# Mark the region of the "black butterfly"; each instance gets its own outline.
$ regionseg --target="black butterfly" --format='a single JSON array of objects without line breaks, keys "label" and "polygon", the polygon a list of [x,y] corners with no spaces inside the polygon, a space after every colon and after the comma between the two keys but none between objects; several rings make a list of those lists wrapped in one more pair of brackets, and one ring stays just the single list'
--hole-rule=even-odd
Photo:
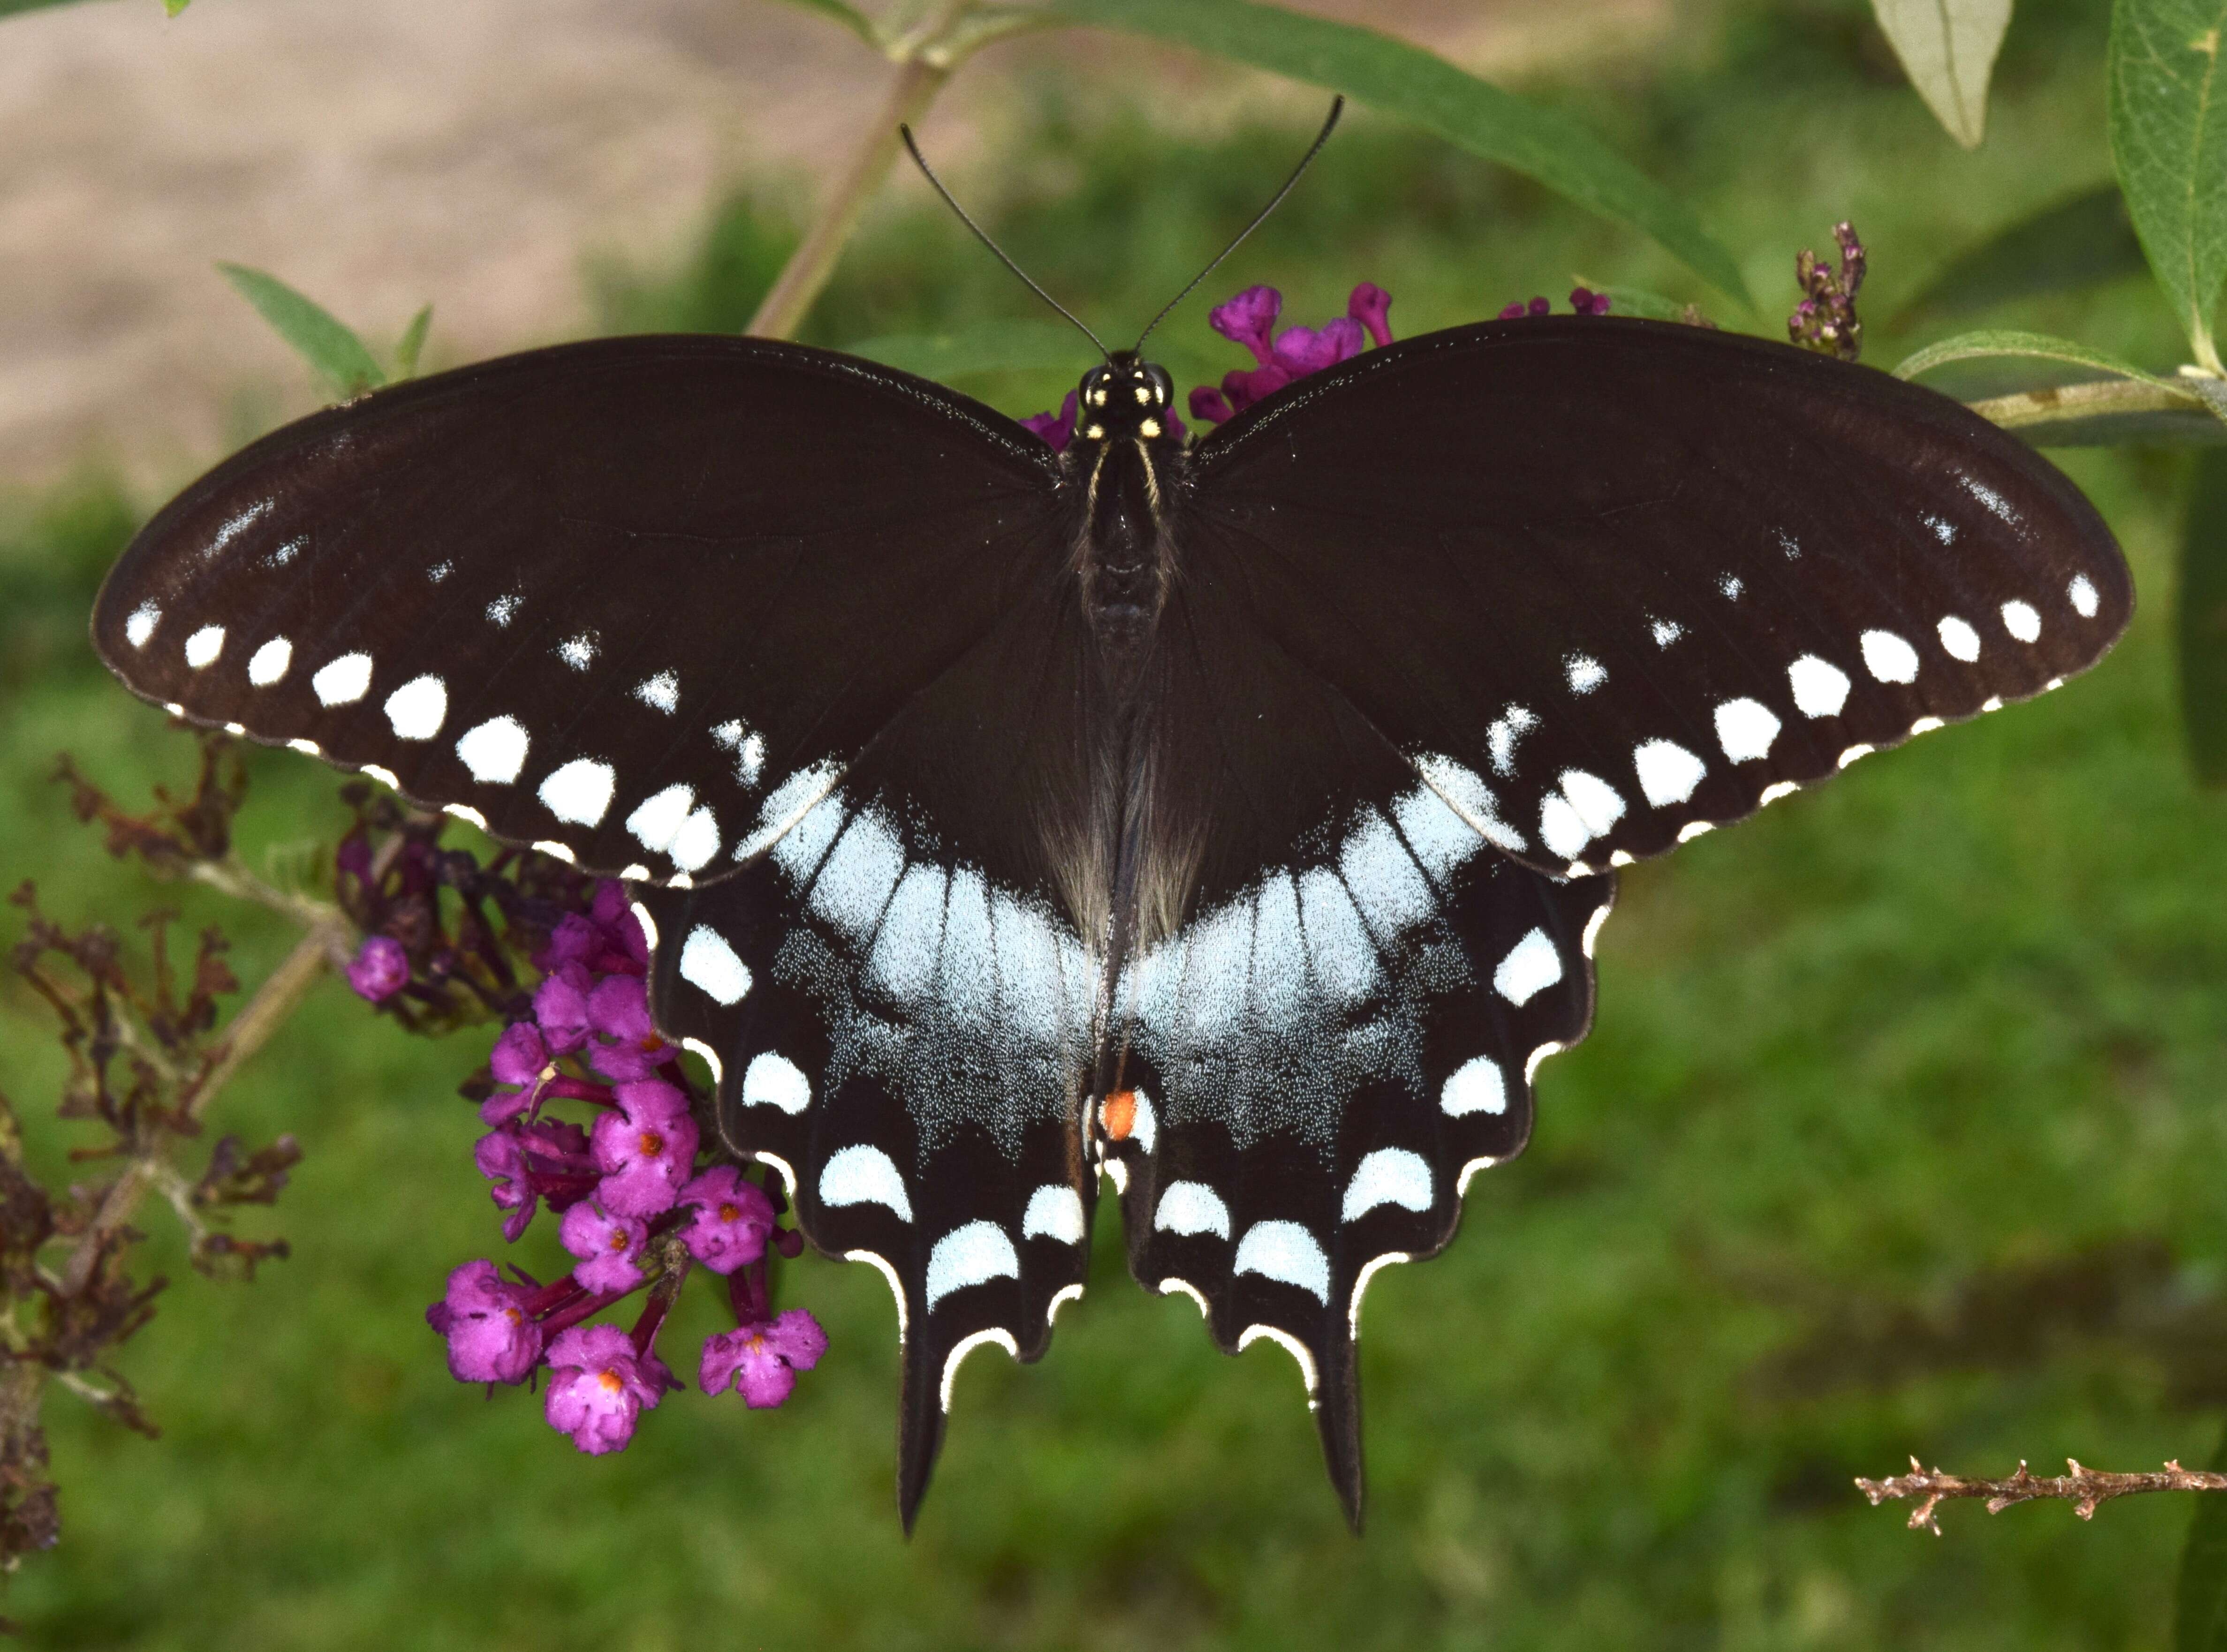
[{"label": "black butterfly", "polygon": [[740,337],[630,337],[538,350],[382,391],[268,436],[194,484],[152,520],[106,582],[93,622],[98,649],[134,692],[181,715],[352,766],[494,833],[633,882],[654,946],[654,1015],[712,1066],[727,1141],[782,1171],[813,1242],[890,1278],[904,1343],[899,1498],[908,1522],[926,1485],[960,1359],[986,1340],[1032,1361],[1083,1279],[1100,1175],[1117,1189],[1136,1278],[1195,1298],[1225,1351],[1269,1336],[1298,1358],[1339,1496],[1357,1521],[1362,1484],[1353,1336],[1369,1278],[1449,1242],[1470,1177],[1525,1145],[1536,1066],[1588,1029],[1593,943],[1621,866],[1731,820],[1910,735],[2036,694],[2097,660],[2128,621],[2130,578],[2105,524],[2048,462],[1951,401],[1881,374],[1752,338],[1637,320],[1500,321],[1408,339],[1292,384],[1188,447],[1171,435],[1168,375],[1123,352],[1082,380],[1077,435],[1062,454],[989,407],[907,374],[821,350]]}]

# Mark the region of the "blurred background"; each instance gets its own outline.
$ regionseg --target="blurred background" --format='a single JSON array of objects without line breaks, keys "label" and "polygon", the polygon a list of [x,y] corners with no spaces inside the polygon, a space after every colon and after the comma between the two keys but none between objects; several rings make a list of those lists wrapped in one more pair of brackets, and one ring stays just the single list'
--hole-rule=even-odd
[{"label": "blurred background", "polygon": [[[55,1391],[48,1410],[65,1536],[10,1582],[4,1610],[43,1648],[922,1647],[2162,1648],[2186,1501],[2130,1499],[2083,1526],[2062,1506],[1945,1508],[1938,1541],[1852,1489],[1918,1456],[1969,1473],[2208,1458],[2226,1405],[2227,804],[2187,778],[2172,692],[2170,566],[2187,456],[2127,448],[2058,454],[2122,534],[2146,606],[2115,654],[2061,694],[1919,742],[1629,875],[1600,948],[1600,1015],[1591,1042],[1543,1068],[1535,1145],[1473,1185],[1464,1229],[1445,1258],[1378,1279],[1361,1343],[1373,1498],[1364,1540],[1344,1530],[1286,1355],[1216,1355],[1190,1307],[1129,1285],[1109,1207],[1088,1294],[1042,1365],[967,1364],[940,1476],[909,1544],[893,1512],[894,1330],[886,1287],[871,1272],[807,1260],[783,1285],[829,1325],[832,1352],[778,1413],[674,1395],[619,1457],[579,1458],[523,1397],[453,1384],[420,1315],[450,1266],[496,1244],[457,1084],[486,1040],[412,1041],[329,983],[220,1101],[218,1130],[298,1135],[307,1158],[278,1209],[240,1227],[293,1243],[252,1287],[204,1280],[157,1240],[171,1288],[121,1362],[165,1437],[131,1437]],[[84,641],[98,579],[146,512],[232,447],[318,401],[308,373],[210,267],[220,258],[271,270],[385,347],[431,301],[431,367],[595,331],[742,328],[880,93],[888,67],[821,19],[756,0],[201,0],[169,22],[151,0],[111,0],[0,21],[0,886],[34,877],[54,916],[118,923],[155,903],[225,925],[252,984],[292,940],[281,922],[109,862],[48,777],[61,749],[124,800],[191,782],[193,745],[111,683]],[[2180,348],[2165,304],[2141,274],[1957,318],[1909,303],[1961,246],[2106,179],[2103,0],[2024,0],[2007,35],[1981,149],[1955,149],[1908,87],[1861,0],[1306,1],[1306,9],[1368,20],[1583,119],[1699,210],[1740,259],[1760,312],[1736,314],[1648,242],[1416,131],[1358,108],[1286,208],[1155,339],[1183,387],[1241,363],[1204,325],[1205,306],[1256,280],[1283,288],[1288,320],[1320,322],[1362,278],[1388,288],[1401,334],[1466,321],[1584,277],[1696,299],[1723,324],[1776,334],[1794,299],[1793,255],[1850,216],[1871,248],[1869,361],[1980,320],[2060,333],[2162,368]],[[922,125],[923,144],[1018,258],[1094,325],[1139,327],[1274,187],[1323,112],[1317,92],[1107,35],[1018,39],[971,61]],[[833,344],[1038,313],[910,175],[885,186],[801,335]],[[258,751],[241,849],[258,868],[314,866],[348,819],[317,764]],[[0,1079],[48,1169],[73,1140],[51,1115],[63,1064],[41,1006],[0,979]],[[962,382],[1014,414],[1057,405],[1066,369]],[[546,1223],[520,1260],[558,1271]]]}]

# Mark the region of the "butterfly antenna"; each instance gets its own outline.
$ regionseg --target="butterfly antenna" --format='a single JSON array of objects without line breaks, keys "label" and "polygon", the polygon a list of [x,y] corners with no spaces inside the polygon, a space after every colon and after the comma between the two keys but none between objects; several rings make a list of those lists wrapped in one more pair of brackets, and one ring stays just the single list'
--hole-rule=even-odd
[{"label": "butterfly antenna", "polygon": [[899,133],[916,165],[954,214],[998,258],[1044,302],[1082,332],[1110,364],[1111,354],[1092,330],[1024,271],[960,206],[933,171],[922,156],[909,124],[901,124]]},{"label": "butterfly antenna", "polygon": [[1159,312],[1139,336],[1135,349],[1140,352],[1145,340],[1166,316],[1213,272],[1274,211],[1296,186],[1331,135],[1341,117],[1345,99],[1341,95],[1335,97],[1323,127],[1289,177],[1244,229]]}]

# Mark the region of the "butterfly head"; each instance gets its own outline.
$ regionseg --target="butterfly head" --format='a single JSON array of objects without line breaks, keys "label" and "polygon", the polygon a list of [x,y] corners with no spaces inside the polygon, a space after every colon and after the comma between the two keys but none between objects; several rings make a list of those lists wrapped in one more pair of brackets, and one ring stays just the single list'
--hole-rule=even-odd
[{"label": "butterfly head", "polygon": [[1101,366],[1090,369],[1078,386],[1075,440],[1093,443],[1157,439],[1171,433],[1173,384],[1168,373],[1158,365],[1144,361],[1131,352],[1116,352]]}]

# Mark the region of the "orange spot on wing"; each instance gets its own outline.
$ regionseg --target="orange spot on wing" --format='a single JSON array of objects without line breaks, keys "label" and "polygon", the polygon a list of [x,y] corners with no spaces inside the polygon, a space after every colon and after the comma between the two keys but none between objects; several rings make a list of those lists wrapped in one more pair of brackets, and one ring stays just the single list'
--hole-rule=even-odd
[{"label": "orange spot on wing", "polygon": [[1101,1107],[1101,1121],[1107,1137],[1113,1141],[1126,1140],[1131,1134],[1135,1122],[1136,1100],[1133,1090],[1124,1089],[1112,1093],[1106,1097]]}]

